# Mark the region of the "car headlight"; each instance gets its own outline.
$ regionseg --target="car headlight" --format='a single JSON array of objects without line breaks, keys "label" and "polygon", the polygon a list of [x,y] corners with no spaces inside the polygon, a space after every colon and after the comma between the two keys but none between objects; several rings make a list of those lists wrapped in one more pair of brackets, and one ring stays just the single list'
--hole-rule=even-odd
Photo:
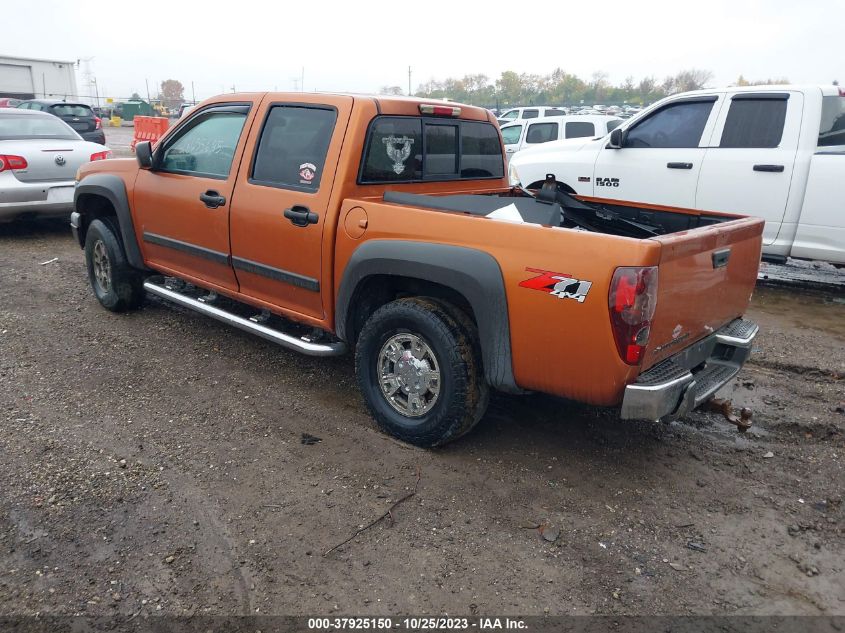
[{"label": "car headlight", "polygon": [[508,168],[508,177],[509,185],[512,187],[518,186],[520,184],[520,180],[516,166],[511,162]]}]

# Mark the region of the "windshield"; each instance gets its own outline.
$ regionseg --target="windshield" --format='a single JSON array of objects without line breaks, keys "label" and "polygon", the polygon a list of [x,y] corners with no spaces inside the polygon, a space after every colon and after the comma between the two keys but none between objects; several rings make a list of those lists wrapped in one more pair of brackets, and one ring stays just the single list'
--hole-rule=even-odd
[{"label": "windshield", "polygon": [[504,144],[509,145],[515,144],[519,142],[521,134],[522,129],[522,125],[515,125],[511,126],[508,126],[501,129]]},{"label": "windshield", "polygon": [[61,120],[50,115],[40,115],[36,116],[23,114],[0,114],[0,140],[41,139],[56,139],[79,140],[79,136]]}]

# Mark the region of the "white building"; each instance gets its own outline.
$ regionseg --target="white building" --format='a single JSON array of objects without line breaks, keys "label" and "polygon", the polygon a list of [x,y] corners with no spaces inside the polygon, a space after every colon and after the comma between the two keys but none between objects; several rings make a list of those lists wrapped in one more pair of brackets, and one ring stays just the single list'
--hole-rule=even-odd
[{"label": "white building", "polygon": [[21,99],[39,98],[78,99],[74,62],[23,58],[0,55],[0,97],[13,97]]}]

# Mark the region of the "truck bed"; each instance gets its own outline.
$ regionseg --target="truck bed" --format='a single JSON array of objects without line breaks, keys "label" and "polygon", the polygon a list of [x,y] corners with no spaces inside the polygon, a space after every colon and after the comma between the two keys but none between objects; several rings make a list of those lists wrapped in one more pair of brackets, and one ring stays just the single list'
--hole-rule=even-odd
[{"label": "truck bed", "polygon": [[383,197],[385,202],[440,211],[492,217],[497,219],[568,228],[575,228],[614,235],[644,239],[716,224],[737,219],[735,215],[715,214],[691,210],[675,210],[662,207],[627,206],[620,204],[590,204],[562,192],[555,192],[554,197],[530,196],[518,190],[498,195],[453,195],[437,196],[389,191]]}]

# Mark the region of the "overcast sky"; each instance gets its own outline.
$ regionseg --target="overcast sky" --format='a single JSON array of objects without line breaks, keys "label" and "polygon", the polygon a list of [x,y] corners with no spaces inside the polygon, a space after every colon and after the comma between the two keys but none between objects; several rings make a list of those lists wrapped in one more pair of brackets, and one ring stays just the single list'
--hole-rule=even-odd
[{"label": "overcast sky", "polygon": [[[708,0],[696,3],[673,0],[603,0],[599,2],[527,2],[488,0],[480,2],[335,1],[260,2],[256,1],[90,2],[85,0],[28,2],[8,0],[0,15],[0,54],[66,60],[94,57],[90,64],[103,96],[127,97],[134,91],[146,96],[145,78],[153,93],[155,84],[171,77],[183,82],[189,100],[193,80],[198,100],[226,90],[295,90],[303,68],[305,90],[373,92],[384,86],[408,86],[408,66],[412,67],[413,89],[426,80],[483,73],[495,79],[504,70],[544,74],[558,67],[587,79],[596,71],[606,72],[614,84],[628,76],[662,78],[691,67],[713,71],[713,86],[732,84],[741,73],[750,80],[784,76],[794,83],[829,83],[836,78],[845,81],[842,28],[845,23],[845,0]],[[82,72],[77,74],[80,93],[86,92]]]}]

